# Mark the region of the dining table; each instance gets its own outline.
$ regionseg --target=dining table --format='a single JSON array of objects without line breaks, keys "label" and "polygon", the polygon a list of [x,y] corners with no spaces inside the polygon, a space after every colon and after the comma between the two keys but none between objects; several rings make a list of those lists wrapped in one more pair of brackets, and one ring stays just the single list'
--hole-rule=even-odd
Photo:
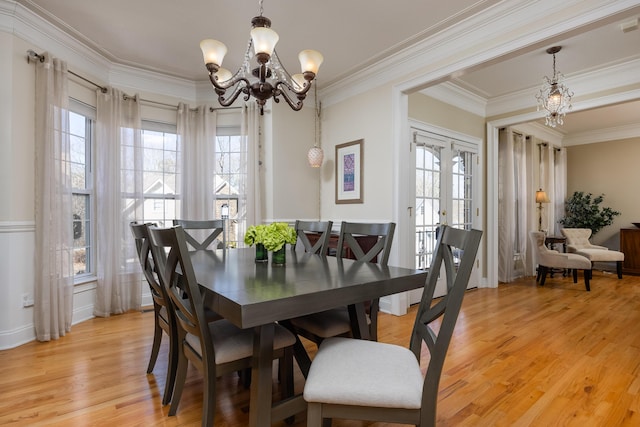
[{"label": "dining table", "polygon": [[[236,249],[202,250],[191,252],[190,258],[201,290],[209,307],[241,329],[252,328],[254,332],[254,347],[250,391],[249,425],[253,427],[271,426],[273,422],[286,419],[307,409],[301,394],[275,403],[272,402],[272,368],[275,322],[285,322],[289,319],[342,306],[348,306],[354,337],[368,339],[368,329],[363,301],[369,300],[422,287],[426,281],[427,271],[382,265],[329,256],[324,256],[289,250],[286,254],[286,264],[282,266],[273,265],[269,262],[256,262],[254,248],[238,248]],[[296,352],[298,363],[305,363],[305,355]]]}]

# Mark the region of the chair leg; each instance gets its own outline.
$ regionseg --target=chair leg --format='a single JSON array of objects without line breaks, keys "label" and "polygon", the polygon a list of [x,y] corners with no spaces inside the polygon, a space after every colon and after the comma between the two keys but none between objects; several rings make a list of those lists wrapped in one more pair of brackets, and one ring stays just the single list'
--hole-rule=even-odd
[{"label": "chair leg", "polygon": [[585,286],[587,291],[590,291],[590,287],[589,280],[591,277],[591,270],[584,270],[584,274]]},{"label": "chair leg", "polygon": [[312,402],[313,403],[308,403],[307,408],[307,427],[323,427],[322,413],[321,404]]},{"label": "chair leg", "polygon": [[154,335],[151,353],[149,363],[147,369],[148,374],[152,372],[155,366],[158,356],[162,338],[163,331],[160,326],[158,322],[158,313],[157,308],[153,310],[155,318]]},{"label": "chair leg", "polygon": [[617,275],[619,279],[622,279],[622,261],[617,261],[616,263]]},{"label": "chair leg", "polygon": [[548,271],[547,272],[548,268],[545,266],[539,266],[540,284],[540,286],[544,286],[544,285]]},{"label": "chair leg", "polygon": [[576,283],[577,283],[578,279],[577,276],[578,278],[578,271],[577,269],[573,269],[573,282]]},{"label": "chair leg", "polygon": [[169,336],[169,349],[167,374],[164,393],[162,401],[163,406],[170,403],[176,380],[176,375],[179,356],[179,344],[177,341],[177,332],[173,331],[173,336]]},{"label": "chair leg", "polygon": [[[202,427],[209,427],[214,425],[216,398],[216,384],[215,371],[211,372],[211,369],[204,368],[204,374],[203,406],[202,423]],[[203,361],[204,363],[208,363],[207,361]]]},{"label": "chair leg", "polygon": [[293,347],[288,347],[284,349],[284,354],[278,362],[279,365],[278,370],[278,374],[280,381],[280,385],[282,388],[282,398],[285,399],[293,396]]},{"label": "chair leg", "polygon": [[[176,414],[179,403],[185,382],[187,374],[188,360],[184,354],[182,348],[180,348],[179,353],[177,369],[176,378],[173,394],[169,411],[169,415],[172,416]],[[180,346],[185,345],[181,343],[182,340],[178,340],[180,341]]]}]

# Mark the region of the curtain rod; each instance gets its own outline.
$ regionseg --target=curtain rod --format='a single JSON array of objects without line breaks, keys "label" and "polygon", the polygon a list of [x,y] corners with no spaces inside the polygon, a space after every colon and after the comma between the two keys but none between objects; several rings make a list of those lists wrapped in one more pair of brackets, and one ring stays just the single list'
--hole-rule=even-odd
[{"label": "curtain rod", "polygon": [[[66,70],[71,74],[76,77],[100,89],[101,93],[106,93],[109,89],[88,79],[83,76],[76,73],[71,70]],[[29,49],[27,52],[27,60],[29,64],[31,61],[38,62],[45,62],[45,55],[36,53],[34,50]],[[163,106],[175,109],[179,107],[176,105],[140,98],[139,97],[139,101]],[[218,110],[240,109],[243,107],[231,107],[217,108],[209,107],[209,111],[212,112]],[[126,100],[131,99],[135,100],[136,98],[134,96],[123,94],[123,98]]]}]

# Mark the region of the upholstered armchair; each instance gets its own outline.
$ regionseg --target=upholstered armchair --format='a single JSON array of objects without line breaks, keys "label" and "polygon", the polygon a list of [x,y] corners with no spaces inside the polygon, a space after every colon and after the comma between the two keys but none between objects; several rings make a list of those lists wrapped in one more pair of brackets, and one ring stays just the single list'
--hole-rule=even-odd
[{"label": "upholstered armchair", "polygon": [[589,240],[593,230],[586,228],[562,228],[561,233],[567,238],[567,252],[574,253],[583,256],[589,259],[591,263],[596,262],[616,262],[616,267],[618,278],[622,279],[622,263],[624,260],[624,253],[614,250],[610,250],[606,247],[592,244]]},{"label": "upholstered armchair", "polygon": [[572,270],[574,283],[577,283],[577,270],[584,270],[584,278],[586,291],[590,291],[589,279],[591,278],[591,262],[583,256],[571,253],[563,253],[547,248],[545,244],[545,234],[537,231],[530,231],[530,238],[533,248],[534,260],[538,265],[536,281],[543,287],[549,270],[553,268],[567,269]]}]

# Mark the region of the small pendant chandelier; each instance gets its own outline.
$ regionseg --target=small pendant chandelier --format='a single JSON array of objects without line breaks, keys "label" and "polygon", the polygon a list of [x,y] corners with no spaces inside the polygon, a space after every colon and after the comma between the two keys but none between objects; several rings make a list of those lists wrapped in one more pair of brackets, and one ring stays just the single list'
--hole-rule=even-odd
[{"label": "small pendant chandelier", "polygon": [[242,92],[245,102],[254,96],[262,114],[266,101],[271,98],[278,103],[280,95],[294,111],[299,111],[323,60],[323,56],[315,50],[304,50],[299,53],[299,57],[302,73],[290,75],[281,63],[275,50],[275,46],[279,38],[278,34],[270,28],[272,23],[269,18],[263,16],[263,0],[259,0],[259,16],[254,17],[251,21],[252,27],[243,63],[233,76],[230,71],[221,67],[223,59],[227,52],[227,47],[222,43],[216,40],[208,39],[201,41],[200,46],[202,50],[206,67],[209,72],[209,78],[215,89],[220,104],[226,107],[231,105]]},{"label": "small pendant chandelier", "polygon": [[536,96],[538,103],[538,111],[544,109],[547,113],[545,119],[546,125],[555,128],[558,124],[563,126],[563,119],[566,114],[571,108],[571,99],[574,93],[569,91],[567,87],[563,85],[564,75],[556,70],[556,59],[555,54],[561,50],[561,46],[554,46],[546,50],[547,53],[553,55],[553,74],[551,78],[545,76],[543,80],[543,84],[539,92]]}]

